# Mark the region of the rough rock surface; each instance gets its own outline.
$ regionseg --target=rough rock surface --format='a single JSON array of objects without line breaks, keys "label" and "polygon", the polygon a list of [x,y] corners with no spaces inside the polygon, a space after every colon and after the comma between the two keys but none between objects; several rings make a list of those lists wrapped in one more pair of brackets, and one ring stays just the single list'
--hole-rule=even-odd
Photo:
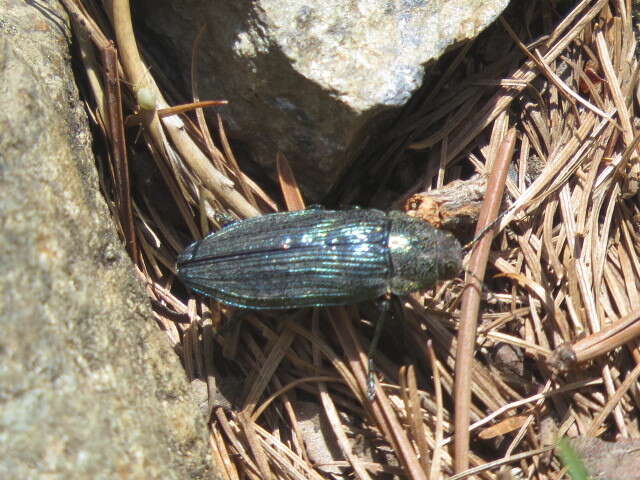
[{"label": "rough rock surface", "polygon": [[68,44],[71,36],[64,11],[57,2],[24,2],[20,0],[0,0],[0,265],[0,478],[84,478],[175,479],[214,477],[208,452],[207,427],[190,395],[182,367],[154,322],[142,287],[120,245],[98,186],[84,111],[71,72]]},{"label": "rough rock surface", "polygon": [[222,110],[234,136],[248,145],[259,163],[272,167],[277,150],[283,151],[293,165],[308,196],[316,199],[334,182],[343,166],[356,151],[359,141],[371,134],[371,128],[392,116],[421,84],[426,63],[437,58],[451,45],[475,36],[507,6],[509,0],[400,0],[361,0],[349,2],[338,0],[245,0],[218,2],[199,0],[140,0],[136,5],[138,22],[147,26],[154,39],[143,43],[155,53],[163,71],[181,77],[186,91],[190,92],[190,76],[194,39],[203,25],[207,27],[198,50],[197,71],[200,97],[204,99],[226,98],[231,104]]},{"label": "rough rock surface", "polygon": [[640,464],[640,439],[622,439],[615,442],[609,442],[596,438],[578,437],[570,440],[570,444],[574,448],[580,459],[594,480],[631,480],[640,478],[639,468]]}]

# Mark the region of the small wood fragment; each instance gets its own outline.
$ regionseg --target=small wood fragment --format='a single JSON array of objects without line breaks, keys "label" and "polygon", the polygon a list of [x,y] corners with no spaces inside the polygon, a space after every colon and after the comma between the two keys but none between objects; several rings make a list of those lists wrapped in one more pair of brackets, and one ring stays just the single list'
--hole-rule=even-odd
[{"label": "small wood fragment", "polygon": [[484,176],[476,175],[470,179],[453,181],[439,189],[414,194],[405,201],[404,209],[407,214],[422,219],[437,228],[450,231],[460,238],[471,237],[475,228],[482,203],[486,190],[486,180]]}]

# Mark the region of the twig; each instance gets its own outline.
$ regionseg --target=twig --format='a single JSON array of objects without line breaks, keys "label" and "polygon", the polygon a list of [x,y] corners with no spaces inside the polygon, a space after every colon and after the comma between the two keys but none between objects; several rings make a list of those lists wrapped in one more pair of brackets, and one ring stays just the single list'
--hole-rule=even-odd
[{"label": "twig", "polygon": [[[247,201],[234,187],[234,183],[212,166],[209,160],[190,137],[185,132],[183,122],[176,116],[172,116],[162,119],[162,125],[155,110],[149,110],[147,114],[146,127],[159,152],[167,153],[169,147],[162,129],[163,125],[183,158],[207,187],[218,196],[236,212],[244,217],[250,217],[259,215],[258,210]],[[129,0],[113,0],[113,24],[124,70],[136,94],[143,88],[150,89],[156,100],[156,104],[163,109],[168,106],[156,84],[146,70],[137,47],[131,21]]]},{"label": "twig", "polygon": [[285,203],[289,211],[303,210],[305,207],[305,203],[290,165],[283,153],[278,152],[276,158],[276,164],[279,182],[285,201]]},{"label": "twig", "polygon": [[[393,447],[400,462],[408,478],[415,480],[427,480],[426,472],[424,472],[414,453],[411,443],[401,425],[400,421],[396,416],[386,392],[382,389],[379,383],[375,382],[376,393],[375,400],[369,403],[370,410],[377,424]],[[367,389],[368,377],[365,365],[367,365],[364,349],[359,344],[351,322],[347,316],[344,307],[335,307],[329,310],[331,321],[336,331],[342,331],[345,335],[339,335],[338,339],[346,353],[358,382],[358,397],[364,400]]]},{"label": "twig", "polygon": [[139,251],[137,247],[133,220],[132,201],[125,135],[123,118],[121,93],[118,75],[118,60],[117,51],[112,43],[105,48],[101,50],[104,69],[104,81],[106,92],[106,99],[107,127],[109,131],[108,137],[111,141],[111,151],[116,183],[116,195],[119,217],[126,248],[134,263],[138,264]]},{"label": "twig", "polygon": [[434,386],[437,407],[436,414],[435,441],[435,446],[433,450],[433,455],[430,473],[430,479],[437,479],[438,475],[441,471],[442,457],[443,447],[442,449],[444,415],[443,398],[440,370],[440,364],[437,359],[433,346],[433,342],[430,340],[427,345],[428,359],[433,372]]},{"label": "twig", "polygon": [[[462,298],[460,325],[458,335],[455,374],[455,410],[454,471],[459,474],[468,468],[469,460],[469,444],[470,406],[473,356],[474,352],[481,291],[493,235],[486,234],[475,246],[469,264],[469,280]],[[487,192],[478,223],[477,232],[481,231],[496,218],[502,200],[508,168],[514,152],[516,135],[515,129],[511,129],[507,134],[496,157],[487,186]]]},{"label": "twig", "polygon": [[576,364],[592,360],[609,352],[622,345],[632,341],[640,336],[640,310],[636,309],[614,323],[609,327],[587,336],[570,345],[562,345],[555,350],[548,361],[551,366],[561,371],[567,371]]}]

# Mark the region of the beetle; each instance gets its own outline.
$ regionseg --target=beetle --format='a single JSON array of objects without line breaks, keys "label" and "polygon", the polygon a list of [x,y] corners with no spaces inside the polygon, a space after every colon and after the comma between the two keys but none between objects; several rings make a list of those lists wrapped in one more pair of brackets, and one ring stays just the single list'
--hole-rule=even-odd
[{"label": "beetle", "polygon": [[184,285],[197,292],[233,306],[255,309],[281,309],[352,304],[390,294],[402,295],[433,286],[437,281],[453,277],[461,271],[462,251],[460,244],[450,233],[439,230],[422,221],[396,211],[387,213],[373,209],[354,209],[338,211],[313,208],[305,210],[270,214],[234,222],[190,245],[177,257],[177,273]]}]

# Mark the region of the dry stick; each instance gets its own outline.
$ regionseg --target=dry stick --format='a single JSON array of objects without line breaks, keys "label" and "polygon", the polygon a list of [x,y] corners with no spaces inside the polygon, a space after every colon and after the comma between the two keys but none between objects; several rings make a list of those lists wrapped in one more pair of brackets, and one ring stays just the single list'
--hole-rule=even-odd
[{"label": "dry stick", "polygon": [[511,37],[514,42],[527,57],[534,62],[540,72],[547,77],[548,81],[565,94],[571,103],[577,101],[598,115],[610,119],[610,117],[603,111],[574,91],[557,75],[553,72],[544,58],[537,49],[534,50],[535,54],[530,52],[528,48],[522,43],[507,21],[501,16],[499,19],[502,25]]},{"label": "dry stick", "polygon": [[325,383],[319,383],[319,389],[320,399],[324,409],[324,413],[333,429],[336,440],[345,458],[353,469],[355,478],[359,480],[371,480],[371,477],[365,468],[364,463],[353,450],[345,429],[342,423],[342,420],[329,391]]},{"label": "dry stick", "polygon": [[[178,116],[172,116],[163,119],[163,124],[180,154],[205,185],[236,212],[245,217],[258,216],[259,212],[234,188],[234,183],[212,166],[209,160],[190,137],[185,132],[183,123]],[[129,0],[113,0],[112,5],[113,10],[112,15],[114,29],[123,67],[128,79],[137,94],[142,88],[149,88],[155,96],[157,105],[162,108],[168,106],[156,84],[147,72],[140,56],[135,40],[131,19]],[[145,126],[159,151],[170,155],[167,149],[166,139],[159,120],[155,110],[151,110]]]},{"label": "dry stick", "polygon": [[438,478],[441,472],[441,464],[443,455],[442,450],[442,445],[444,430],[444,406],[440,370],[440,366],[435,353],[432,339],[427,342],[427,352],[430,366],[433,373],[433,380],[436,402],[436,419],[435,434],[434,438],[435,442],[431,466],[429,473],[429,478],[434,480]]},{"label": "dry stick", "polygon": [[87,65],[87,55],[93,57],[86,40],[87,36],[92,40],[101,53],[103,68],[104,95],[93,70],[86,68],[87,75],[91,83],[96,102],[99,106],[99,112],[105,125],[105,135],[111,147],[111,159],[114,166],[115,196],[117,200],[117,213],[120,223],[126,248],[135,264],[138,264],[140,252],[137,246],[134,226],[128,162],[126,152],[126,143],[123,126],[122,100],[119,80],[118,61],[117,52],[113,43],[105,38],[99,29],[81,9],[79,5],[69,1],[63,1],[65,7],[74,21],[74,30],[83,50],[83,62]]},{"label": "dry stick", "polygon": [[[424,472],[416,457],[411,443],[397,416],[387,395],[378,382],[375,382],[376,393],[375,400],[369,403],[368,407],[378,427],[392,447],[407,477],[413,480],[427,480],[427,472]],[[364,399],[367,388],[367,377],[365,355],[364,351],[358,342],[352,323],[348,317],[346,311],[343,307],[335,307],[329,310],[331,322],[335,330],[345,332],[337,337],[348,358],[358,385],[358,392],[355,392],[359,399]]]},{"label": "dry stick", "polygon": [[108,120],[107,127],[109,131],[108,135],[112,149],[112,159],[115,166],[116,197],[118,201],[118,212],[126,248],[135,265],[139,263],[139,252],[137,246],[134,225],[128,161],[126,151],[126,142],[123,124],[122,102],[120,86],[118,76],[118,59],[115,47],[112,43],[102,51],[106,94],[106,108]]},{"label": "dry stick", "polygon": [[424,472],[430,472],[431,469],[429,461],[429,447],[427,441],[428,436],[423,418],[414,365],[402,366],[399,371],[400,392],[404,406],[405,418],[411,438],[415,443],[417,452],[419,455],[419,461],[422,466]]},{"label": "dry stick", "polygon": [[262,447],[262,443],[260,440],[256,431],[259,427],[258,425],[252,422],[245,411],[240,411],[237,416],[237,421],[241,426],[247,445],[248,443],[249,453],[253,453],[253,457],[258,468],[261,478],[268,479],[274,479],[266,453]]},{"label": "dry stick", "polygon": [[[471,127],[461,128],[449,142],[450,146],[446,163],[450,163],[454,159],[464,150],[471,140],[475,138],[502,113],[506,110],[512,101],[539,73],[533,69],[533,62],[527,62],[514,73],[511,78],[520,81],[519,85],[501,88],[468,123]],[[598,0],[589,10],[582,14],[574,27],[563,37],[554,43],[544,57],[545,63],[550,63],[558,57],[575,38],[579,36],[585,26],[590,23],[593,19],[607,4],[607,0]],[[573,16],[576,11],[582,11],[589,2],[583,1],[569,14]],[[560,25],[556,30],[561,30]]]},{"label": "dry stick", "polygon": [[[467,471],[449,477],[448,480],[462,480],[477,474],[497,468],[500,466],[521,461],[521,460],[548,452],[554,449],[555,445],[550,445],[538,449],[520,453],[512,456],[499,459],[471,469]],[[561,478],[559,477],[545,477],[548,478]]]},{"label": "dry stick", "polygon": [[640,376],[640,364],[638,364],[627,376],[620,386],[610,398],[603,408],[593,420],[586,433],[587,437],[595,436],[599,429],[601,424],[614,409],[621,402],[622,398],[637,381]]},{"label": "dry stick", "polygon": [[231,459],[231,456],[228,449],[221,431],[217,425],[213,425],[210,430],[209,441],[213,459],[213,464],[220,466],[221,470],[220,475],[223,480],[239,480],[238,470],[235,464]]},{"label": "dry stick", "polygon": [[[204,101],[195,101],[188,103],[174,106],[157,110],[157,114],[161,118],[189,112],[193,110],[198,111],[211,106],[227,105],[229,101],[223,100],[208,100]],[[144,113],[137,113],[128,116],[125,120],[125,126],[128,127],[143,124],[143,117]],[[206,143],[206,137],[211,137],[208,135],[204,135],[204,128],[203,130],[203,137]]]},{"label": "dry stick", "polygon": [[282,152],[278,152],[276,158],[276,163],[279,181],[287,209],[290,211],[304,210],[306,208],[298,184],[288,161]]},{"label": "dry stick", "polygon": [[271,433],[261,426],[257,426],[256,431],[265,450],[268,454],[274,465],[274,469],[277,473],[277,476],[271,477],[275,480],[280,479],[320,480],[325,479],[313,469],[313,467],[299,457],[290,449],[288,445],[285,445],[278,435]]},{"label": "dry stick", "polygon": [[562,345],[555,350],[552,357],[548,360],[552,366],[564,372],[576,364],[592,360],[607,353],[620,346],[632,341],[640,336],[640,309],[635,309],[630,312],[608,327],[591,335],[584,337],[572,344],[568,344]]},{"label": "dry stick", "polygon": [[281,387],[262,402],[256,408],[251,415],[251,420],[255,423],[268,407],[280,396],[304,383],[310,383],[319,382],[323,383],[336,382],[344,383],[343,380],[336,376],[321,375],[319,376],[314,376],[297,379]]},{"label": "dry stick", "polygon": [[[354,477],[359,480],[372,480],[365,468],[363,463],[353,451],[341,418],[327,387],[325,382],[318,383],[318,391],[323,408],[329,424],[332,429],[339,447],[345,458],[354,470]],[[320,369],[321,361],[321,350],[316,342],[312,342],[312,352],[313,364],[315,368]],[[312,335],[318,335],[319,331],[319,309],[314,309],[312,320]]]},{"label": "dry stick", "polygon": [[[473,251],[469,265],[469,281],[463,293],[461,308],[460,327],[458,334],[455,371],[455,428],[454,451],[454,471],[459,474],[468,468],[470,411],[472,368],[480,300],[480,295],[490,249],[494,236],[488,234],[480,239]],[[516,135],[515,129],[511,129],[507,134],[496,157],[488,182],[486,195],[475,232],[480,232],[496,218],[502,200],[508,169],[514,151]]]},{"label": "dry stick", "polygon": [[61,0],[68,12],[73,22],[73,29],[79,48],[80,57],[85,67],[85,73],[97,105],[97,115],[106,125],[107,120],[104,95],[102,86],[98,78],[99,67],[92,48],[91,43],[101,52],[110,45],[110,41],[105,37],[97,26],[93,23],[91,18],[86,16],[85,14],[75,2],[70,0]]},{"label": "dry stick", "polygon": [[237,436],[235,426],[236,422],[234,418],[234,426],[232,426],[227,418],[225,411],[221,408],[217,408],[215,411],[215,417],[217,421],[217,425],[222,429],[227,438],[227,442],[235,451],[235,456],[239,457],[245,467],[243,472],[250,474],[254,471],[256,476],[259,471],[257,466],[252,459]]}]

